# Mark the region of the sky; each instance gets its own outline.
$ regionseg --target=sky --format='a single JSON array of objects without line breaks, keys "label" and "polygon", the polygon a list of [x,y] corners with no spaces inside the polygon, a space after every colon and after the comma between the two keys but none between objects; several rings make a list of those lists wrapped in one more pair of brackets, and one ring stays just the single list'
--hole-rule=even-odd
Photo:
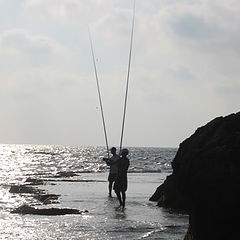
[{"label": "sky", "polygon": [[[88,31],[89,27],[92,36],[106,123],[109,146],[119,146],[122,120],[130,40],[133,0],[0,0],[0,116],[0,144],[47,144],[85,146],[104,146],[105,142],[99,105]],[[180,143],[194,133],[196,129],[219,116],[225,116],[239,111],[240,95],[240,1],[236,0],[136,0],[136,10],[128,100],[123,145],[128,146],[151,147],[178,147]]]}]

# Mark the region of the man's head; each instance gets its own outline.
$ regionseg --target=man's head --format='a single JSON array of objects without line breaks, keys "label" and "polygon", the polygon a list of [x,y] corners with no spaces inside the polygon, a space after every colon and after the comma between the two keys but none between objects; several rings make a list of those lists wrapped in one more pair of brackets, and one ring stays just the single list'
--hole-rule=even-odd
[{"label": "man's head", "polygon": [[127,149],[122,149],[121,154],[123,156],[127,156],[129,152],[129,150]]},{"label": "man's head", "polygon": [[111,152],[114,156],[116,153],[116,148],[114,147],[111,148]]}]

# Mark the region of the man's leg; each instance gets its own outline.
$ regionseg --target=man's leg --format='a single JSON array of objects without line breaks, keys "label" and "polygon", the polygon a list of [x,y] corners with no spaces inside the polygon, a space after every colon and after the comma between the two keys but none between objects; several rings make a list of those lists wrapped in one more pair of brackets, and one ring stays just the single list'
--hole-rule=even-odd
[{"label": "man's leg", "polygon": [[112,197],[112,191],[113,181],[109,181],[109,197]]},{"label": "man's leg", "polygon": [[125,208],[125,206],[126,194],[124,190],[122,193],[122,207]]},{"label": "man's leg", "polygon": [[116,191],[116,194],[120,204],[121,207],[123,204],[121,197],[120,191]]}]

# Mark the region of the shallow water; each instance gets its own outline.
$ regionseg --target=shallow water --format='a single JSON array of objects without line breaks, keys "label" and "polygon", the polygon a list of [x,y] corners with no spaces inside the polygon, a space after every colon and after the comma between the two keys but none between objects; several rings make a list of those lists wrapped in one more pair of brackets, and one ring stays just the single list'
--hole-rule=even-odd
[{"label": "shallow water", "polygon": [[[129,187],[127,193],[126,209],[122,211],[118,209],[117,197],[107,198],[107,180],[108,169],[100,159],[104,154],[104,148],[76,148],[56,146],[47,146],[3,145],[0,152],[2,161],[1,171],[0,200],[0,239],[20,239],[24,240],[51,239],[174,239],[182,239],[186,231],[188,219],[185,215],[174,214],[156,206],[156,203],[147,201],[155,190],[171,171],[170,163],[177,149],[143,148],[132,148],[130,157],[132,167],[129,175]],[[50,193],[60,194],[60,203],[46,206],[39,206],[37,201],[26,195],[13,194],[9,193],[10,184],[22,183],[29,177],[48,177],[48,184],[38,187],[46,190]],[[10,214],[11,210],[25,203],[29,203],[38,207],[60,207],[77,208],[81,210],[87,209],[89,212],[82,215],[48,216],[41,216]],[[93,180],[82,182],[66,182],[50,178],[60,171],[71,171],[76,171],[79,175],[71,179]]]}]

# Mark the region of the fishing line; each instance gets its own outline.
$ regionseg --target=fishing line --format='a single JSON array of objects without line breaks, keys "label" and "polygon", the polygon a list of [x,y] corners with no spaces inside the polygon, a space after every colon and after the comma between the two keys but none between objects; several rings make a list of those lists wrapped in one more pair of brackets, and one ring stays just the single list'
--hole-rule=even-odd
[{"label": "fishing line", "polygon": [[130,76],[131,62],[132,55],[133,37],[134,30],[135,18],[135,12],[136,0],[134,0],[133,11],[132,23],[131,36],[130,45],[129,54],[128,67],[127,74],[126,87],[125,96],[123,112],[122,127],[121,131],[120,146],[120,153],[122,149],[122,147],[123,139],[125,123],[126,114],[127,104],[128,97],[129,81]]},{"label": "fishing line", "polygon": [[88,28],[90,42],[91,46],[91,50],[93,62],[95,75],[97,87],[99,101],[101,112],[102,121],[103,125],[105,140],[106,147],[108,156],[108,158],[110,158],[109,153],[109,148],[107,135],[106,126],[104,115],[102,100],[100,89],[99,81],[98,77],[96,64],[94,52],[92,39],[91,36],[90,29]]}]

